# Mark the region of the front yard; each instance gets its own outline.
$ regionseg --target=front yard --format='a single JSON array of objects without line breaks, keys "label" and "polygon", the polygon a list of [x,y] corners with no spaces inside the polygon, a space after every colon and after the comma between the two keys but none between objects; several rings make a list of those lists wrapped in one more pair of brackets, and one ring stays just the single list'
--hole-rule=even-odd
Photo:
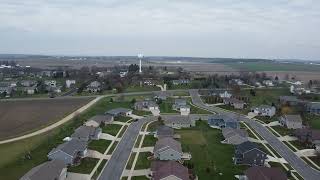
[{"label": "front yard", "polygon": [[144,140],[142,146],[143,147],[147,147],[154,146],[157,140],[157,138],[156,138],[152,135],[146,135],[144,138]]},{"label": "front yard", "polygon": [[142,169],[146,169],[150,168],[151,164],[151,160],[147,160],[149,159],[147,158],[151,156],[151,153],[149,152],[140,152],[134,169],[137,170]]},{"label": "front yard", "polygon": [[93,150],[95,150],[103,154],[109,146],[111,143],[111,141],[102,139],[98,140],[95,140],[91,141],[88,145],[88,149]]},{"label": "front yard", "polygon": [[85,174],[90,174],[93,169],[99,160],[98,159],[90,158],[85,158],[81,160],[81,164],[77,166],[73,166],[68,168],[68,172],[71,172]]},{"label": "front yard", "polygon": [[276,131],[281,135],[283,136],[288,135],[292,135],[294,131],[295,130],[284,128],[286,127],[278,126],[274,126],[270,127],[272,128]]},{"label": "front yard", "polygon": [[120,130],[122,126],[117,124],[109,124],[107,125],[103,127],[102,126],[102,131],[103,133],[107,133],[111,135],[116,136],[119,131]]},{"label": "front yard", "polygon": [[233,175],[243,174],[243,171],[248,168],[244,166],[237,166],[233,164],[232,159],[234,152],[234,148],[232,145],[222,144],[220,142],[222,139],[222,135],[220,130],[210,128],[205,122],[197,122],[197,126],[193,128],[187,129],[176,130],[175,132],[181,135],[180,143],[182,143],[183,151],[186,152],[191,152],[192,156],[192,160],[187,162],[190,164],[193,164],[196,175],[201,179],[209,179],[207,180],[215,179],[224,180],[235,179]]}]

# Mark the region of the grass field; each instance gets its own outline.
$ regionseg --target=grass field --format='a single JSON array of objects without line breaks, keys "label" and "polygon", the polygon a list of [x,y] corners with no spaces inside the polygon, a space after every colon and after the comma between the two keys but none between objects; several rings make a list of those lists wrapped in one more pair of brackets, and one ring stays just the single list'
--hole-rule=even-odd
[{"label": "grass field", "polygon": [[61,119],[88,103],[93,98],[75,98],[71,99],[58,99],[36,100],[30,100],[8,101],[0,101],[0,140],[18,136],[25,134],[49,125]]},{"label": "grass field", "polygon": [[88,149],[93,150],[95,150],[103,154],[111,143],[111,141],[109,140],[99,139],[101,140],[95,140],[91,141],[88,145]]},{"label": "grass field", "polygon": [[[200,179],[205,180],[210,180],[214,179],[225,180],[235,179],[233,175],[243,174],[243,170],[248,167],[242,166],[235,166],[232,161],[232,157],[234,153],[234,148],[232,145],[222,144],[219,142],[223,139],[220,130],[213,129],[208,126],[205,122],[197,122],[197,126],[193,128],[188,129],[176,130],[176,133],[181,134],[180,142],[182,143],[183,151],[186,152],[191,152],[192,156],[190,163],[194,165],[194,169],[196,174]],[[220,172],[223,175],[219,175]]]},{"label": "grass field", "polygon": [[[4,144],[0,145],[0,152],[7,155],[0,158],[0,169],[1,179],[12,180],[18,179],[33,167],[34,167],[46,161],[47,159],[47,153],[53,148],[62,143],[62,138],[69,136],[73,133],[76,128],[82,125],[84,121],[97,114],[101,114],[110,109],[118,107],[122,107],[123,103],[114,102],[112,103],[110,102],[110,98],[104,98],[98,102],[84,113],[79,115],[72,120],[49,132],[23,140],[11,143]],[[32,158],[27,160],[25,157],[26,154],[30,154]],[[116,142],[110,151],[116,147]]]},{"label": "grass field", "polygon": [[304,117],[307,122],[311,127],[315,129],[319,129],[320,131],[320,116],[308,114],[309,115],[305,115]]},{"label": "grass field", "polygon": [[250,71],[305,71],[309,72],[311,71],[318,72],[320,71],[320,67],[318,66],[302,64],[293,63],[291,64],[286,63],[262,62],[248,62],[244,63],[225,63],[225,65],[227,65],[235,69]]},{"label": "grass field", "polygon": [[141,169],[145,169],[150,168],[151,164],[151,160],[147,160],[149,159],[147,158],[151,156],[151,153],[149,152],[140,152],[134,169],[137,170]]},{"label": "grass field", "polygon": [[98,161],[98,159],[92,158],[83,158],[81,161],[80,165],[76,166],[73,166],[68,168],[68,172],[71,172],[85,174],[90,174],[93,169],[97,163]]}]

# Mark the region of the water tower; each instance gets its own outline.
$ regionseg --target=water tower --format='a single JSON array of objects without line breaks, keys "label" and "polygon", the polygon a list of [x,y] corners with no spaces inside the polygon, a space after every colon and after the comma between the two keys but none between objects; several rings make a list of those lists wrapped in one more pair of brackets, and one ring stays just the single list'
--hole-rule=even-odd
[{"label": "water tower", "polygon": [[142,73],[142,60],[144,56],[142,55],[144,54],[138,54],[139,62],[139,73]]}]

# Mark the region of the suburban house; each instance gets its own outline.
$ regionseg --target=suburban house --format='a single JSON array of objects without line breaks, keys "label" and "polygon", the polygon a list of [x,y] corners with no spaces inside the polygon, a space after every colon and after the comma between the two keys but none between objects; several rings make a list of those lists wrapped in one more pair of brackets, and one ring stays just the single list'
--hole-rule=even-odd
[{"label": "suburban house", "polygon": [[28,87],[29,87],[33,86],[37,84],[37,81],[33,80],[23,80],[21,81],[20,82],[21,86]]},{"label": "suburban house", "polygon": [[160,139],[161,138],[171,137],[171,139],[174,135],[174,131],[173,128],[163,125],[161,126],[159,126],[156,131],[154,135],[156,137]]},{"label": "suburban house", "polygon": [[308,89],[307,89],[302,85],[291,85],[290,88],[290,92],[293,94],[300,95],[304,94],[308,94],[312,92]]},{"label": "suburban house", "polygon": [[294,134],[298,139],[301,143],[305,143],[308,147],[313,148],[314,148],[318,151],[316,152],[320,152],[320,130],[311,129],[307,128],[303,128],[299,129],[296,129],[294,132]]},{"label": "suburban house", "polygon": [[279,101],[282,105],[286,105],[295,106],[301,103],[303,101],[299,100],[296,96],[281,96],[279,97]]},{"label": "suburban house", "polygon": [[85,156],[87,152],[87,142],[74,139],[71,140],[66,142],[51,150],[47,155],[49,160],[59,160],[63,161],[66,165],[72,165],[79,164],[81,160],[81,158],[85,157]]},{"label": "suburban house", "polygon": [[229,84],[240,85],[238,86],[244,85],[244,82],[240,79],[231,79],[233,80],[229,80]]},{"label": "suburban house", "polygon": [[146,101],[139,101],[134,104],[134,108],[137,110],[149,111],[154,110],[158,110],[159,108],[158,104],[156,102],[148,100],[144,100]]},{"label": "suburban house", "polygon": [[269,80],[265,80],[264,79],[263,84],[268,87],[273,87],[274,86],[273,81]]},{"label": "suburban house", "polygon": [[208,122],[209,126],[216,128],[228,128],[239,129],[240,127],[239,123],[236,119],[229,116],[223,115],[213,115],[208,118]]},{"label": "suburban house", "polygon": [[181,79],[177,80],[172,80],[172,84],[175,85],[185,85],[190,84],[190,80],[184,79]]},{"label": "suburban house", "polygon": [[177,111],[180,111],[181,115],[182,115],[186,116],[190,114],[190,111],[191,109],[189,105],[187,105],[187,103],[186,99],[175,99],[175,101],[173,105],[172,106],[173,109]]},{"label": "suburban house", "polygon": [[195,126],[195,121],[190,118],[189,116],[185,116],[175,115],[167,116],[163,115],[162,117],[161,115],[163,122],[164,120],[164,124],[167,126],[178,129],[183,128],[187,128]]},{"label": "suburban house", "polygon": [[56,87],[57,83],[55,80],[45,80],[44,83],[46,86],[52,87]]},{"label": "suburban house", "polygon": [[300,115],[284,115],[279,118],[279,123],[283,126],[287,127],[289,129],[297,129],[302,128],[302,120]]},{"label": "suburban house", "polygon": [[248,134],[246,130],[242,129],[224,128],[222,128],[222,133],[225,140],[221,142],[228,144],[238,145],[244,142],[248,141]]},{"label": "suburban house", "polygon": [[71,86],[76,84],[76,80],[68,80],[70,79],[66,80],[65,85],[66,83],[66,88],[70,88]]},{"label": "suburban house", "polygon": [[97,115],[92,117],[87,121],[86,121],[84,125],[86,126],[99,127],[101,125],[111,124],[114,120],[114,117],[111,115],[105,114],[107,115]]},{"label": "suburban house", "polygon": [[266,116],[270,117],[274,116],[276,112],[276,108],[274,106],[264,105],[260,105],[260,106],[252,108],[251,111],[255,114],[259,116]]},{"label": "suburban house", "polygon": [[161,92],[155,92],[154,95],[154,99],[157,101],[161,99],[162,100],[168,100],[166,99],[172,95],[168,92],[164,91],[159,91]]},{"label": "suburban house", "polygon": [[107,114],[111,115],[115,117],[122,116],[130,116],[132,114],[132,110],[131,109],[123,108],[116,108],[111,110],[110,110],[105,113],[106,114]]},{"label": "suburban house", "polygon": [[267,158],[267,154],[258,148],[257,144],[247,141],[236,146],[234,157],[234,162],[235,164],[239,164],[253,166],[263,166]]},{"label": "suburban house", "polygon": [[36,86],[31,86],[33,87],[24,87],[23,90],[26,94],[31,95],[35,94],[36,90]]},{"label": "suburban house", "polygon": [[306,111],[309,113],[313,114],[320,115],[320,102],[311,102],[307,104],[306,107]]},{"label": "suburban house", "polygon": [[82,141],[98,140],[100,136],[102,133],[102,129],[97,127],[87,126],[80,126],[80,127],[76,129],[74,133],[71,135],[72,139],[76,139]]},{"label": "suburban house", "polygon": [[182,152],[181,143],[177,141],[170,137],[167,137],[163,138],[159,138],[154,147],[153,153],[155,158],[161,160],[174,160],[176,161],[181,160],[183,154]]},{"label": "suburban house", "polygon": [[241,180],[286,180],[288,179],[286,173],[280,168],[274,167],[270,167],[272,168],[266,167],[254,166],[249,168],[243,173],[245,174],[238,179]]},{"label": "suburban house", "polygon": [[153,161],[151,165],[151,180],[190,180],[189,175],[189,171],[187,167],[185,167],[181,164],[175,161]]},{"label": "suburban house", "polygon": [[219,93],[219,96],[222,98],[231,98],[232,96],[232,94],[227,91],[222,92],[224,93]]},{"label": "suburban house", "polygon": [[244,101],[236,99],[237,98],[224,98],[223,101],[224,104],[227,105],[231,106],[235,109],[244,109],[246,104]]},{"label": "suburban house", "polygon": [[87,91],[91,93],[95,93],[100,91],[101,89],[101,83],[97,81],[94,81],[90,83],[87,87]]},{"label": "suburban house", "polygon": [[12,88],[10,87],[0,87],[0,94],[1,94],[5,93],[6,95],[6,97],[10,97],[12,90]]},{"label": "suburban house", "polygon": [[65,180],[67,176],[67,170],[66,165],[64,162],[57,159],[57,160],[48,161],[37,166],[33,168],[29,171],[22,177],[21,176],[20,180],[43,180],[47,179],[54,180]]}]

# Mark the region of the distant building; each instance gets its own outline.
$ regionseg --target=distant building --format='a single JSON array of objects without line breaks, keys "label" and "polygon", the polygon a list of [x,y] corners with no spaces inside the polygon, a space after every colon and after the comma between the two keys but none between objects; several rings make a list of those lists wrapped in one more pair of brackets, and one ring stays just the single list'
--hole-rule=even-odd
[{"label": "distant building", "polygon": [[74,80],[66,80],[66,88],[70,88],[72,85],[76,84],[76,81]]},{"label": "distant building", "polygon": [[105,113],[106,114],[107,114],[111,115],[115,117],[122,116],[130,116],[132,114],[132,110],[131,109],[123,108],[116,108],[111,110],[110,110]]},{"label": "distant building", "polygon": [[177,80],[172,80],[172,84],[175,85],[186,85],[190,84],[190,80],[186,79],[181,79]]},{"label": "distant building", "polygon": [[55,80],[46,80],[45,79],[44,84],[50,87],[56,87],[57,83]]},{"label": "distant building", "polygon": [[232,96],[232,94],[227,91],[223,91],[225,92],[219,94],[220,97],[223,98],[231,98]]},{"label": "distant building", "polygon": [[137,110],[151,111],[152,110],[158,110],[159,108],[158,104],[153,101],[147,100],[143,101],[139,101],[134,104],[134,108]]},{"label": "distant building", "polygon": [[274,85],[273,81],[269,80],[265,80],[264,79],[263,84],[268,87],[273,87]]},{"label": "distant building", "polygon": [[238,129],[240,128],[239,121],[238,123],[237,119],[224,115],[213,115],[208,118],[208,122],[209,126],[217,128],[229,128]]},{"label": "distant building", "polygon": [[76,139],[82,141],[99,140],[100,136],[102,133],[102,129],[98,127],[86,126],[80,126],[80,127],[75,130],[75,132],[70,136],[74,139]]},{"label": "distant building", "polygon": [[27,87],[31,87],[32,86],[37,85],[37,81],[33,80],[23,80],[21,81],[20,82],[21,86]]},{"label": "distant building", "polygon": [[259,116],[265,116],[272,117],[274,116],[276,112],[276,108],[274,106],[264,105],[260,105],[260,106],[252,108],[251,111],[255,114]]},{"label": "distant building", "polygon": [[307,104],[306,107],[306,111],[309,113],[313,114],[320,115],[320,102],[311,102]]},{"label": "distant building", "polygon": [[302,128],[302,120],[300,115],[284,115],[279,118],[279,123],[283,126],[287,127],[289,129],[297,129]]},{"label": "distant building", "polygon": [[191,119],[190,116],[173,115],[167,115],[169,116],[163,115],[161,116],[163,120],[165,125],[170,127],[178,129],[183,128],[187,128],[195,126],[195,120]]},{"label": "distant building", "polygon": [[34,86],[32,87],[24,87],[23,89],[26,94],[31,95],[35,94],[36,90],[36,87]]},{"label": "distant building", "polygon": [[95,93],[101,91],[101,83],[97,81],[94,81],[90,83],[87,87],[87,91],[90,93]]},{"label": "distant building", "polygon": [[171,139],[174,135],[174,131],[173,128],[172,128],[168,126],[162,125],[163,126],[159,126],[156,131],[154,136],[158,138],[162,138],[171,137]]},{"label": "distant building", "polygon": [[86,126],[99,127],[101,125],[105,125],[110,124],[114,121],[114,117],[110,115],[106,114],[108,115],[98,115],[91,117],[87,122],[86,121],[84,125]]},{"label": "distant building", "polygon": [[235,98],[224,98],[223,101],[224,104],[227,105],[231,106],[235,109],[244,109],[246,104],[244,101],[239,100]]}]

